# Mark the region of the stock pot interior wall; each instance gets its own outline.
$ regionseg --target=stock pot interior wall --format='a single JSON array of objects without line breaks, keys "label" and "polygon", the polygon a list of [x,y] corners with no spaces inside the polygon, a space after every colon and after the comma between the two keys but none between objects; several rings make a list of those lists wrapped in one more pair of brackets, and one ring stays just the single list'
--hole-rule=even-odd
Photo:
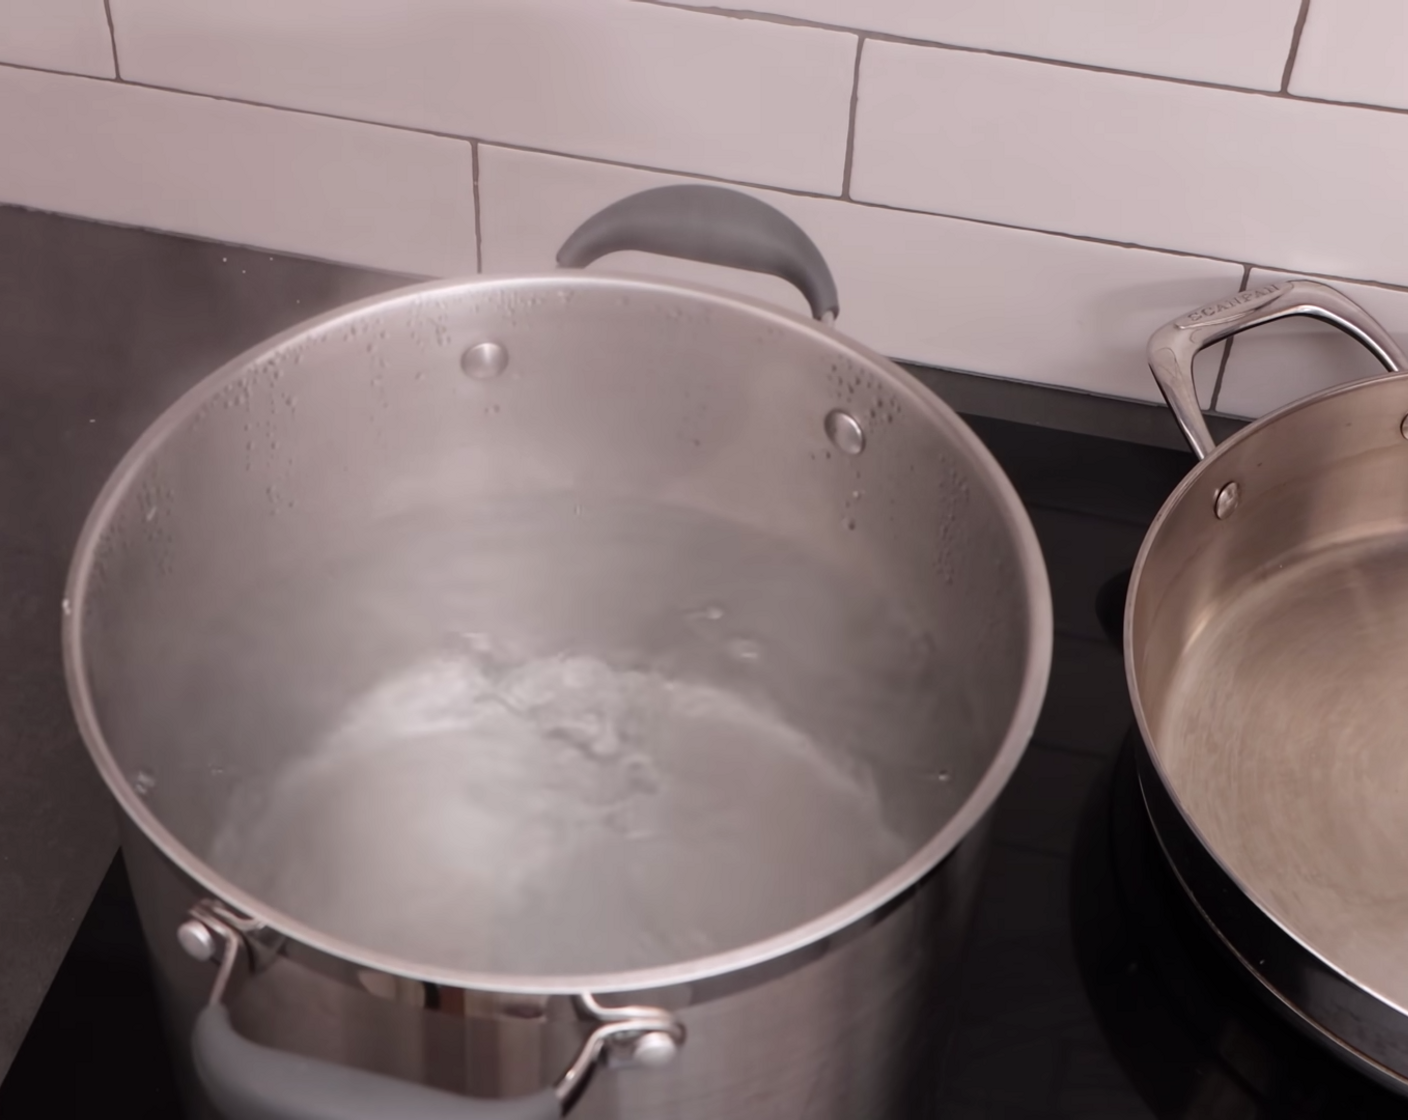
[{"label": "stock pot interior wall", "polygon": [[[973,787],[1001,740],[1022,682],[1030,624],[1020,561],[996,490],[946,417],[930,411],[919,388],[884,384],[872,360],[788,319],[746,309],[725,298],[673,293],[651,284],[575,276],[470,284],[409,293],[346,314],[253,360],[204,400],[183,402],[184,415],[146,448],[104,530],[82,600],[85,668],[108,746],[129,781],[149,766],[162,771],[146,802],[185,845],[200,851],[225,794],[199,729],[168,726],[181,698],[142,706],[120,698],[164,687],[186,656],[179,639],[189,621],[240,598],[272,567],[338,555],[347,542],[419,509],[459,518],[504,497],[552,492],[658,501],[719,516],[778,537],[845,574],[931,636],[946,682],[968,707],[951,744],[955,795]],[[235,730],[249,771],[272,762],[301,728],[285,714],[277,728],[247,705]],[[827,438],[822,421],[838,406],[853,414],[867,433],[863,453],[851,456]],[[508,362],[494,377],[484,365],[461,356],[486,341],[502,346]],[[309,646],[306,713],[317,713],[317,650]],[[845,659],[846,649],[818,651],[818,656]]]}]

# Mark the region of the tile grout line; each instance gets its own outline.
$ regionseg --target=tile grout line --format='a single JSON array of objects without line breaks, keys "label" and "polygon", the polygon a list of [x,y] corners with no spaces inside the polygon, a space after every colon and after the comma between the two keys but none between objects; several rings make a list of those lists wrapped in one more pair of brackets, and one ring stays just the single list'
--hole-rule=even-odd
[{"label": "tile grout line", "polygon": [[[1209,403],[1209,411],[1216,412],[1223,387],[1224,379],[1235,337],[1227,338],[1224,348]],[[1238,290],[1239,293],[1247,290],[1252,269],[1252,265],[1244,263],[1242,280]]]},{"label": "tile grout line", "polygon": [[[1023,226],[1014,223],[901,206],[754,181],[729,179],[721,175],[640,164],[608,157],[577,154],[413,126],[373,121],[326,112],[157,85],[126,79],[116,82],[112,79],[21,64],[0,62],[0,71],[11,70],[107,84],[196,99],[243,106],[459,142],[486,145],[519,152],[650,173],[725,184],[801,198],[843,203],[866,209],[926,217],[1136,251],[1248,267],[1246,263],[1207,253],[1051,229]],[[1408,285],[1322,272],[1290,269],[1274,263],[1256,262],[1248,266],[1269,271],[1290,272],[1328,280],[1363,285],[1394,292],[1408,292]],[[1408,111],[1375,106],[1362,106],[1293,96],[1290,100],[1373,109],[1408,116]],[[641,3],[654,3],[658,0],[632,0]],[[876,38],[867,33],[867,40]]]},{"label": "tile grout line", "polygon": [[[746,10],[724,9],[677,3],[666,0],[631,0],[639,3],[707,16],[780,24],[833,32],[865,35],[869,40],[943,51],[986,55],[1061,68],[1269,98],[1285,101],[1356,109],[1402,115],[1408,114],[1408,106],[1402,107],[1295,94],[1283,88],[1263,88],[1124,69],[1116,67],[1027,54],[1007,50],[916,38],[880,31],[779,16]],[[1299,25],[1297,23],[1295,49],[1299,46]],[[1307,11],[1310,0],[1302,0]]]},{"label": "tile grout line", "polygon": [[483,260],[480,176],[480,167],[479,142],[471,139],[472,173],[472,184],[476,249],[476,268],[478,274],[483,275]]},{"label": "tile grout line", "polygon": [[[721,175],[640,164],[614,158],[557,151],[495,139],[444,132],[416,126],[372,121],[321,111],[279,105],[198,91],[177,89],[124,79],[122,84],[130,88],[262,109],[460,142],[471,140],[483,145],[531,154],[743,187],[803,198],[846,203],[868,209],[930,217],[1114,247],[1221,263],[1241,263],[1204,253],[1142,244],[1097,236],[1023,226],[992,220],[918,209],[859,199],[843,199],[838,195],[748,180],[728,179]],[[111,79],[1,62],[0,69],[42,73],[85,81],[96,81],[114,84]]]},{"label": "tile grout line", "polygon": [[864,29],[847,27],[799,17],[750,9],[735,9],[702,4],[675,3],[670,0],[632,0],[651,6],[721,18],[750,22],[757,22],[819,30],[862,33]]},{"label": "tile grout line", "polygon": [[1301,0],[1300,8],[1294,25],[1289,49],[1281,80],[1280,92],[1289,96],[1289,85],[1298,54],[1303,32],[1310,6],[1311,0]]},{"label": "tile grout line", "polygon": [[115,81],[123,82],[119,62],[114,20],[111,8],[111,0],[103,0],[105,13],[110,36],[110,43],[114,67]]},{"label": "tile grout line", "polygon": [[[1224,264],[1235,264],[1242,268],[1284,272],[1332,281],[1357,284],[1394,292],[1408,293],[1408,283],[1400,285],[1385,281],[1288,268],[1259,262],[1248,263],[1195,251],[1176,249],[1064,231],[1023,226],[995,220],[919,209],[762,183],[728,179],[718,175],[656,167],[603,157],[578,155],[506,142],[479,138],[477,144],[501,149],[586,163],[735,186],[825,202],[837,202],[865,209],[931,218],[1110,247]],[[425,133],[442,138],[466,139],[441,133]],[[303,110],[287,110],[317,116],[328,116]],[[332,116],[328,118],[367,124],[348,118]],[[377,127],[401,128],[399,126],[373,125]]]},{"label": "tile grout line", "polygon": [[[10,209],[64,219],[91,223],[110,228],[184,240],[228,250],[264,256],[275,254],[287,259],[363,270],[403,281],[408,285],[424,283],[448,275],[411,272],[340,257],[325,256],[280,246],[232,240],[212,235],[50,209],[35,205],[0,201],[0,210]],[[958,370],[902,359],[891,359],[905,365],[981,378],[1093,397],[1123,405],[1157,407],[1153,402],[1140,398],[1126,397],[1022,378]],[[1032,509],[1069,514],[1147,530],[1148,519],[1096,512],[1084,508],[1053,505],[1038,501],[1027,503]],[[960,415],[975,415],[983,419],[1007,419],[982,413],[968,413],[960,410]],[[1044,743],[1055,748],[1085,754],[1087,750]],[[1079,633],[1067,635],[1082,643],[1095,640]]]},{"label": "tile grout line", "polygon": [[[757,13],[670,3],[665,0],[630,0],[639,3],[708,16],[772,23],[860,36],[869,41],[884,42],[942,51],[976,54],[1068,69],[1314,105],[1408,116],[1408,106],[1397,106],[1288,93],[1286,89],[1267,89],[1165,75],[974,46],[911,38],[878,31],[827,24]],[[119,76],[118,81],[141,88],[221,100],[279,110],[370,124],[456,139],[467,139],[462,135],[445,133],[407,125],[396,125],[235,97],[229,97],[124,79]],[[112,81],[92,75],[40,66],[0,61],[0,68],[51,74],[59,76]],[[116,66],[115,31],[112,39]]]},{"label": "tile grout line", "polygon": [[780,24],[838,33],[863,34],[876,41],[931,49],[980,54],[1065,68],[1147,79],[1153,81],[1266,96],[1285,97],[1296,100],[1313,100],[1284,94],[1281,90],[1237,85],[1228,83],[1131,70],[1094,63],[1086,63],[1001,49],[907,36],[895,33],[777,15],[745,9],[728,9],[673,2],[669,0],[633,0],[633,2],[711,17]]},{"label": "tile grout line", "polygon": [[844,156],[841,198],[850,201],[850,192],[855,146],[861,64],[866,38],[865,34],[859,34],[857,39],[851,96],[850,100],[846,148]]}]

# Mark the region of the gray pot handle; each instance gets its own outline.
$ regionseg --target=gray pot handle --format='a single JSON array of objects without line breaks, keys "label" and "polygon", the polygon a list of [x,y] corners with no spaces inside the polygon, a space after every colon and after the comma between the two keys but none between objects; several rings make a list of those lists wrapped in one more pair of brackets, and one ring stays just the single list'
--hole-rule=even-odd
[{"label": "gray pot handle", "polygon": [[564,1112],[552,1087],[527,1097],[497,1100],[473,1099],[429,1087],[284,1052],[252,1043],[235,1032],[224,1005],[207,1005],[198,1016],[192,1041],[195,1069],[210,1100],[227,1120],[482,1120],[559,1120]]},{"label": "gray pot handle", "polygon": [[502,1099],[475,1099],[394,1078],[299,1055],[255,1043],[236,1033],[222,999],[245,941],[232,923],[238,919],[221,904],[207,900],[197,904],[177,934],[182,947],[199,960],[219,960],[219,969],[206,1007],[198,1015],[191,1042],[195,1069],[208,1097],[227,1120],[556,1120],[560,1120],[578,1100],[604,1056],[609,1053],[616,1065],[662,1066],[672,1060],[684,1039],[684,1028],[670,1013],[651,1007],[604,1007],[588,994],[576,998],[577,1007],[595,1023],[575,1059],[554,1085],[531,1095]]},{"label": "gray pot handle", "polygon": [[1150,368],[1190,447],[1200,461],[1210,455],[1216,446],[1197,400],[1193,377],[1193,360],[1197,353],[1215,342],[1264,323],[1293,316],[1308,316],[1330,323],[1363,344],[1390,373],[1404,369],[1408,360],[1388,332],[1364,309],[1334,288],[1311,280],[1299,279],[1273,284],[1232,296],[1180,317],[1156,331],[1148,343],[1147,355]]},{"label": "gray pot handle", "polygon": [[648,190],[620,200],[588,219],[569,237],[556,256],[560,267],[581,268],[614,251],[635,250],[775,275],[795,285],[806,298],[814,318],[828,322],[839,313],[838,292],[830,270],[818,247],[794,221],[753,196],[729,189],[700,184],[679,184]]}]

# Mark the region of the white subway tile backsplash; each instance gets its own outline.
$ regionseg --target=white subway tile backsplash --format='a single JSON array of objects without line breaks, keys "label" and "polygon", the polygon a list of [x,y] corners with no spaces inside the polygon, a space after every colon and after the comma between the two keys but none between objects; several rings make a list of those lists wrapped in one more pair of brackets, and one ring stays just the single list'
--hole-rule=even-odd
[{"label": "white subway tile backsplash", "polygon": [[[1153,401],[1159,396],[1143,359],[1147,338],[1157,326],[1227,290],[1237,289],[1241,266],[828,200],[751,190],[792,217],[817,241],[836,275],[841,295],[840,329],[884,354],[925,363]],[[547,271],[554,267],[555,251],[579,223],[604,206],[635,191],[682,179],[669,175],[488,146],[480,148],[480,183],[484,268],[491,273]],[[781,280],[633,253],[612,256],[596,267],[661,275],[738,290],[804,311],[803,301]],[[1220,355],[1210,352],[1199,366],[1199,387],[1210,389]]]},{"label": "white subway tile backsplash", "polygon": [[111,38],[103,0],[0,0],[0,62],[102,77],[113,77],[115,73]]},{"label": "white subway tile backsplash", "polygon": [[850,34],[754,21],[720,20],[689,11],[616,0],[172,0],[112,0],[123,74],[142,82],[361,119],[811,191],[840,193],[857,41]]},{"label": "white subway tile backsplash", "polygon": [[411,273],[450,274],[476,270],[471,144],[467,142],[83,78],[0,68],[0,201]]},{"label": "white subway tile backsplash", "polygon": [[[1336,384],[1382,374],[1384,370],[1364,347],[1329,325],[1306,318],[1295,318],[1268,324],[1235,336],[1228,360],[1218,405],[1219,411],[1255,418],[1290,402]],[[1324,280],[1364,307],[1408,350],[1408,292],[1336,280]],[[1253,287],[1302,275],[1254,269],[1248,283]]]},{"label": "white subway tile backsplash", "polygon": [[903,207],[1330,274],[1408,284],[1408,222],[1403,221],[1403,183],[1408,177],[1408,115],[1321,104],[966,52],[882,42],[867,42],[862,60],[852,197]]},{"label": "white subway tile backsplash", "polygon": [[1408,108],[1408,71],[1404,61],[1408,53],[1408,6],[1400,0],[1324,0],[1310,5],[1289,87],[1291,93],[1333,100]]},{"label": "white subway tile backsplash", "polygon": [[916,39],[1201,81],[1264,89],[1279,89],[1301,0],[1143,0],[1137,4],[1124,0],[967,0],[715,0],[673,0],[684,5],[762,12]]}]

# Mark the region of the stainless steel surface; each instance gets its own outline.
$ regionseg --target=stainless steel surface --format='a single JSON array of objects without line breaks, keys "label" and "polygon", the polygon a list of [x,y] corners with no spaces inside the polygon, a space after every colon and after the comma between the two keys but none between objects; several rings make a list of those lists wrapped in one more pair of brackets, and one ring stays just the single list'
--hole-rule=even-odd
[{"label": "stainless steel surface", "polygon": [[0,206],[0,598],[0,863],[0,1078],[4,1078],[117,846],[116,816],[78,736],[64,691],[58,627],[65,569],[87,509],[123,453],[160,412],[211,369],[263,338],[324,309],[407,282],[403,278]]},{"label": "stainless steel surface", "polygon": [[[1049,666],[1051,617],[1041,558],[1024,511],[986,451],[955,417],[893,365],[822,326],[722,292],[641,280],[564,275],[429,285],[328,315],[228,365],[172,409],[133,449],[98,502],[73,564],[66,631],[74,706],[97,763],[129,817],[187,880],[288,940],[279,958],[247,985],[279,1006],[240,1029],[262,1046],[297,1050],[344,1037],[343,1001],[370,1001],[371,1016],[417,1040],[444,1001],[473,1010],[515,1085],[492,1084],[478,1096],[533,1091],[582,1046],[572,995],[594,990],[613,1007],[625,992],[675,1013],[691,1032],[679,1063],[653,1075],[650,1107],[591,1093],[604,1115],[650,1115],[668,1101],[712,1100],[676,1114],[737,1114],[762,1092],[792,1115],[818,1092],[818,1061],[835,1070],[836,1088],[814,1107],[834,1116],[887,1115],[914,1073],[912,1031],[932,993],[919,980],[949,947],[895,952],[930,899],[944,902],[923,933],[944,929],[965,912],[973,866],[958,853],[1013,769],[1033,726]],[[844,688],[773,677],[796,698],[788,716],[833,737],[858,720],[851,742],[910,854],[853,897],[706,955],[607,971],[480,971],[431,953],[351,939],[260,898],[206,861],[217,819],[238,796],[258,796],[346,690],[330,672],[384,674],[398,643],[340,598],[333,623],[294,597],[278,616],[277,644],[235,661],[191,621],[245,599],[278,564],[312,559],[319,573],[403,524],[384,519],[409,503],[449,525],[508,496],[558,493],[583,501],[662,503],[787,543],[793,585],[821,560],[927,636],[906,667],[929,713],[916,722],[906,703],[871,709]],[[550,648],[637,646],[659,621],[689,603],[668,582],[685,563],[655,545],[596,577],[581,544],[565,540],[492,570],[498,619],[544,626]],[[853,685],[894,670],[865,651],[864,629],[814,633],[806,655],[813,666],[844,666]],[[744,609],[756,635],[723,644],[733,664],[786,664],[786,629]],[[864,456],[832,457],[824,417],[841,409],[865,410],[873,426]],[[463,376],[460,354],[488,339],[514,355],[506,375],[481,386]],[[425,993],[410,1009],[334,977],[339,964]],[[456,1089],[466,1087],[484,1049],[466,1046],[451,1067]],[[870,1066],[853,1036],[865,1030],[881,1041],[886,1058]],[[426,554],[432,564],[481,560],[473,549]],[[371,591],[395,590],[397,578],[373,566]],[[270,1036],[312,1018],[291,1048]],[[178,679],[205,663],[216,673],[205,682]],[[762,572],[723,564],[750,588]],[[858,970],[833,991],[835,968]],[[948,781],[922,781],[937,764]]]},{"label": "stainless steel surface", "polygon": [[[1193,430],[1189,441],[1208,455],[1170,498],[1149,532],[1132,576],[1125,634],[1127,673],[1148,755],[1143,784],[1160,840],[1191,895],[1232,949],[1298,1021],[1386,1082],[1401,1087],[1408,1068],[1408,760],[1401,747],[1408,699],[1408,451],[1400,427],[1408,402],[1408,376],[1398,374],[1329,390],[1263,418],[1213,451]],[[1171,383],[1180,385],[1195,346],[1157,343],[1173,330],[1203,341],[1292,313],[1325,319],[1359,337],[1392,369],[1403,359],[1380,326],[1339,294],[1299,280],[1195,313],[1158,333],[1150,350],[1179,363]],[[1241,492],[1232,517],[1224,499],[1229,477]]]},{"label": "stainless steel surface", "polygon": [[1151,338],[1147,350],[1150,368],[1189,445],[1200,460],[1210,455],[1215,445],[1197,398],[1193,377],[1193,359],[1200,350],[1251,327],[1291,316],[1310,316],[1328,323],[1360,341],[1391,372],[1404,368],[1404,356],[1394,340],[1373,318],[1342,294],[1325,285],[1310,280],[1292,280],[1242,292],[1192,312],[1160,328]]},{"label": "stainless steel surface", "polygon": [[[670,1008],[690,1035],[676,1062],[664,1070],[603,1068],[572,1114],[581,1120],[674,1116],[836,1117],[881,1120],[921,1114],[909,1103],[932,1075],[935,1040],[954,1009],[957,956],[978,889],[987,820],[904,900],[852,938],[821,949],[805,964],[776,978],[695,1003],[692,986],[675,986],[636,996]],[[558,1075],[582,1045],[581,1025],[572,999],[531,1000],[431,986],[428,1012],[417,986],[379,997],[287,955],[266,971],[239,977],[227,1004],[240,1034],[295,1053],[476,1096],[513,1096],[531,1092]],[[173,1037],[188,1037],[211,989],[211,966],[188,957],[169,933],[200,897],[200,888],[176,869],[131,822],[125,822],[123,843]],[[197,1090],[190,1062],[178,1049],[176,1056],[195,1120],[219,1120]]]},{"label": "stainless steel surface", "polygon": [[[0,696],[0,1075],[4,1076],[118,842],[109,799],[80,744],[64,692],[54,605],[62,596],[63,574],[85,512],[120,455],[167,404],[226,358],[323,308],[406,282],[401,278],[338,265],[9,207],[0,207],[0,490],[0,615],[6,638]],[[1178,435],[1166,409],[1017,382],[910,365],[911,372],[960,412],[1170,446]],[[1215,431],[1235,422],[1214,417]]]},{"label": "stainless steel surface", "polygon": [[1157,771],[1146,743],[1138,758],[1139,780],[1145,807],[1164,855],[1191,901],[1235,962],[1258,982],[1266,1004],[1295,1029],[1319,1043],[1346,1064],[1398,1095],[1408,1096],[1408,1079],[1401,1072],[1403,1017],[1294,938],[1241,888],[1193,829]]},{"label": "stainless steel surface", "polygon": [[[81,724],[122,806],[215,895],[302,942],[370,967],[462,986],[509,990],[623,990],[735,971],[813,944],[903,891],[953,847],[999,789],[1023,747],[1045,679],[1047,609],[1038,553],[1021,508],[977,441],[941,405],[876,356],[804,321],[721,294],[635,280],[559,276],[427,286],[333,315],[218,373],[147,434],[101,499],[72,572],[71,676]],[[897,870],[841,908],[762,942],[687,965],[556,979],[479,974],[353,946],[280,912],[213,872],[200,858],[235,778],[258,782],[284,759],[276,731],[209,746],[216,756],[189,760],[183,736],[161,704],[126,705],[120,699],[163,677],[172,646],[142,644],[147,633],[181,633],[186,610],[221,600],[246,578],[252,556],[276,560],[315,545],[335,550],[404,496],[461,509],[518,488],[572,487],[586,473],[601,489],[642,490],[787,538],[849,572],[943,642],[924,682],[937,702],[973,705],[943,724],[945,763],[955,780],[925,788],[906,781],[882,792],[905,819],[916,850]],[[517,331],[517,377],[503,383],[500,412],[467,392],[450,345],[452,377],[441,381],[441,359],[392,329],[429,306],[469,337]],[[886,430],[851,467],[825,458],[821,421],[838,397],[873,396]],[[268,443],[300,449],[320,411],[318,454],[247,461],[246,415],[273,416]],[[761,337],[775,339],[768,378],[756,377],[747,358]],[[636,368],[659,368],[661,345],[668,348],[676,382],[636,377]],[[221,662],[217,705],[247,702]],[[531,325],[509,318],[534,303],[552,309]],[[564,402],[575,386],[595,399],[589,414]],[[927,474],[943,481],[933,491],[915,493],[908,479]],[[239,553],[226,548],[233,518],[241,518]],[[628,601],[611,599],[604,621],[621,618]],[[714,400],[700,430],[693,399]],[[637,320],[662,325],[653,332],[626,329]],[[311,647],[302,665],[330,664]],[[848,520],[857,490],[868,504]],[[361,340],[391,335],[374,353]],[[806,697],[820,712],[835,698]],[[350,362],[370,367],[360,378],[348,373]],[[289,618],[283,642],[299,634]],[[728,455],[710,444],[725,436]]]}]

